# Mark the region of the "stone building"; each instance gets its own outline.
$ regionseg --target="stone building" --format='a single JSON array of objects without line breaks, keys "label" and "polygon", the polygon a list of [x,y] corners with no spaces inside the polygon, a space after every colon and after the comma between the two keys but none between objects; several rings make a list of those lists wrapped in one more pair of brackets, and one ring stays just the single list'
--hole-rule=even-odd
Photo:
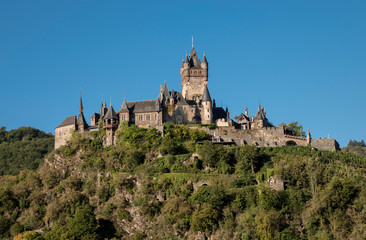
[{"label": "stone building", "polygon": [[102,103],[99,113],[93,113],[90,119],[90,127],[86,122],[83,113],[82,100],[80,96],[80,108],[78,117],[72,116],[65,119],[55,130],[55,148],[64,145],[74,131],[78,132],[97,131],[99,120],[103,120],[103,127],[106,131],[105,145],[113,145],[115,142],[115,132],[123,121],[145,128],[155,127],[161,130],[165,122],[172,122],[178,124],[206,124],[215,123],[219,120],[222,122],[229,122],[229,117],[228,110],[225,111],[222,107],[217,107],[209,92],[208,85],[208,62],[204,54],[201,62],[193,46],[190,54],[186,56],[182,63],[180,70],[182,88],[182,92],[179,91],[169,90],[166,82],[160,86],[160,91],[157,98],[152,100],[136,101],[129,101],[123,100],[120,110],[116,112],[111,105],[107,110],[106,103]]},{"label": "stone building", "polygon": [[[266,116],[266,112],[262,106],[259,106],[256,115],[251,117],[247,114],[249,109],[245,108],[245,113],[234,117],[235,121],[230,118],[228,108],[224,109],[216,106],[215,99],[211,98],[208,85],[208,62],[204,53],[201,63],[193,45],[190,54],[185,56],[180,68],[182,91],[169,90],[166,82],[160,86],[160,93],[158,90],[156,99],[140,101],[127,101],[124,99],[118,112],[111,106],[107,109],[106,103],[102,103],[100,108],[99,113],[93,113],[90,119],[90,127],[84,118],[82,100],[80,96],[79,116],[68,116],[55,130],[55,149],[65,144],[74,131],[83,133],[86,138],[89,131],[98,131],[98,125],[101,121],[103,127],[106,131],[106,135],[103,142],[104,146],[114,145],[116,140],[115,134],[121,123],[126,122],[145,128],[156,128],[162,131],[164,123],[171,122],[178,124],[208,124],[215,123],[219,128],[214,132],[208,129],[207,132],[212,135],[216,142],[232,142],[238,145],[253,144],[259,146],[307,145],[311,143],[310,132],[307,138],[298,138],[286,134],[282,126],[277,127],[270,123]],[[333,150],[337,149],[336,142],[329,141],[325,143],[323,139],[314,139],[313,143],[319,148],[323,147],[329,150]]]}]

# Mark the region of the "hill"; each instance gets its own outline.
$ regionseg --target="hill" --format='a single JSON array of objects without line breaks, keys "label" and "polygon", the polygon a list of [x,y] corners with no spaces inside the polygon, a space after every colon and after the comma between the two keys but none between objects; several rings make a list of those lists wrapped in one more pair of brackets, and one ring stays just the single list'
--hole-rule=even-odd
[{"label": "hill", "polygon": [[342,148],[342,151],[346,152],[350,152],[365,158],[366,156],[366,146],[364,141],[362,140],[359,142],[355,140],[350,140],[347,146],[347,147]]},{"label": "hill", "polygon": [[118,145],[102,148],[101,140],[105,132],[94,133],[93,139],[86,139],[77,134],[64,146],[47,155],[44,164],[36,171],[26,170],[15,176],[0,176],[0,238],[31,239],[204,239],[208,237],[212,239],[362,239],[366,234],[366,202],[365,173],[366,159],[352,153],[319,151],[310,147],[279,147],[225,146],[205,140],[205,132],[185,126],[166,124],[163,137],[154,129],[142,129],[135,126],[123,125],[118,132]]},{"label": "hill", "polygon": [[0,127],[0,175],[9,174],[14,175],[18,174],[21,170],[25,169],[36,170],[43,161],[45,155],[52,151],[54,147],[54,138],[52,134],[47,134],[44,132],[31,127],[22,127],[10,131],[6,131],[5,127]]}]

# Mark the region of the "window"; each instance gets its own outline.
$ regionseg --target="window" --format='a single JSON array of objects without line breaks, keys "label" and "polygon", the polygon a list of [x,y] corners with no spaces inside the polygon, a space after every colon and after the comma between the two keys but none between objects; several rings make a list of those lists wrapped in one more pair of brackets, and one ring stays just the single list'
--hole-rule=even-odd
[{"label": "window", "polygon": [[126,121],[126,114],[123,114],[122,117],[122,121]]},{"label": "window", "polygon": [[139,115],[138,118],[139,121],[143,121],[143,115]]},{"label": "window", "polygon": [[159,119],[158,118],[158,114],[156,112],[155,114],[155,120]]},{"label": "window", "polygon": [[146,120],[150,120],[150,114],[146,114]]}]

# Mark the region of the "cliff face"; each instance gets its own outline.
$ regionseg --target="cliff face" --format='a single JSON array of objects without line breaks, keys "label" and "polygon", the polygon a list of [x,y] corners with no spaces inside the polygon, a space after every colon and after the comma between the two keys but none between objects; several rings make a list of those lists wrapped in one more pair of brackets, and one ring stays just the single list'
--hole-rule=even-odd
[{"label": "cliff face", "polygon": [[330,237],[335,239],[361,238],[365,235],[366,203],[365,159],[349,153],[321,151],[307,147],[275,147],[259,148],[255,146],[229,147],[202,140],[202,132],[181,126],[170,126],[162,136],[155,131],[126,126],[117,136],[118,145],[101,148],[102,136],[86,139],[77,135],[65,146],[59,148],[47,156],[43,165],[36,171],[24,171],[16,177],[4,176],[0,178],[0,238],[7,239],[15,236],[19,239],[31,236],[38,239],[144,239],[287,239]]}]

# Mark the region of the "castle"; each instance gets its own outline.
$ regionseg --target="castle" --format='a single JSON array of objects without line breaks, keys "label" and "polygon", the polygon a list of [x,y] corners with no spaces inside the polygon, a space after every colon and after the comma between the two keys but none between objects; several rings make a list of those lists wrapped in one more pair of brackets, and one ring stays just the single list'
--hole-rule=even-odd
[{"label": "castle", "polygon": [[94,113],[90,119],[90,126],[86,121],[83,112],[82,98],[80,97],[79,113],[78,117],[74,116],[67,117],[59,126],[55,128],[55,149],[65,144],[70,137],[73,131],[86,133],[94,131],[98,131],[98,122],[102,119],[103,127],[106,131],[106,135],[103,142],[104,146],[114,145],[116,142],[115,133],[121,123],[126,122],[145,128],[149,128],[153,127],[159,130],[163,129],[164,123],[171,122],[178,124],[215,124],[219,127],[215,130],[205,129],[214,142],[233,143],[240,145],[253,144],[259,146],[272,146],[295,145],[305,146],[310,144],[316,148],[328,150],[337,150],[339,147],[337,142],[333,139],[311,139],[309,131],[306,138],[292,136],[286,133],[282,125],[277,127],[270,123],[266,117],[266,110],[259,105],[256,115],[251,117],[247,114],[249,109],[245,108],[245,113],[234,117],[235,121],[230,118],[228,109],[224,109],[216,106],[215,100],[211,98],[208,86],[208,62],[204,54],[201,62],[193,46],[190,54],[185,56],[180,69],[182,92],[169,90],[166,82],[160,86],[160,92],[157,98],[152,100],[136,101],[127,102],[125,98],[119,111],[115,111],[111,104],[107,110],[106,103],[102,103],[100,109],[99,113]]}]

